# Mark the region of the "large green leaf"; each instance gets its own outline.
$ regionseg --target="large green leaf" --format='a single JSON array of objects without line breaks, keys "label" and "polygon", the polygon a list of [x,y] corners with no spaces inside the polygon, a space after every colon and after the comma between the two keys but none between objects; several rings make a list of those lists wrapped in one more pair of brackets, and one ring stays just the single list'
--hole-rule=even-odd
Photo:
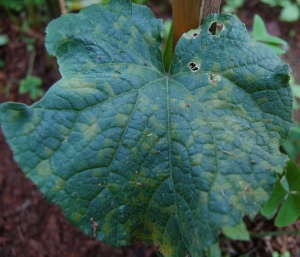
[{"label": "large green leaf", "polygon": [[[184,256],[189,252],[195,257],[200,256],[205,247],[215,242],[220,227],[237,225],[244,214],[255,215],[267,199],[276,179],[276,172],[282,172],[287,158],[277,150],[287,137],[292,121],[292,96],[288,81],[289,68],[269,49],[249,38],[244,25],[229,15],[212,15],[207,17],[199,33],[187,34],[179,40],[169,75],[164,72],[161,54],[161,21],[156,20],[147,7],[133,4],[127,0],[111,0],[110,4],[90,6],[77,14],[68,14],[52,22],[47,29],[47,46],[49,53],[57,57],[62,77],[39,102],[30,107],[15,103],[3,103],[0,108],[1,125],[7,140],[14,152],[14,157],[27,176],[35,183],[50,201],[60,205],[68,220],[87,234],[116,247],[129,244],[134,239],[155,242],[165,256]],[[223,25],[223,29],[218,36],[210,35],[209,28],[214,20]]]}]

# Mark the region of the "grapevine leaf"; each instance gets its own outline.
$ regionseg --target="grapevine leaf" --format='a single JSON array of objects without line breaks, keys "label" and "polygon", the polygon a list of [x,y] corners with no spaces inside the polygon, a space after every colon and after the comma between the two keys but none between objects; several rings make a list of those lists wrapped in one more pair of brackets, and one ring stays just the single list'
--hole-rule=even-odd
[{"label": "grapevine leaf", "polygon": [[[161,21],[155,19],[147,7],[133,4],[128,0],[111,0],[109,4],[88,6],[78,14],[68,14],[52,22],[47,29],[46,45],[49,53],[57,57],[62,77],[46,94],[40,101],[29,107],[23,104],[5,103],[0,106],[0,121],[7,140],[14,152],[14,157],[27,176],[38,186],[48,200],[60,205],[67,219],[87,234],[115,247],[127,245],[135,239],[157,243],[164,256],[184,256],[188,253],[195,257],[202,255],[203,249],[215,242],[220,227],[239,224],[244,214],[254,216],[267,199],[276,179],[276,172],[282,172],[287,158],[279,152],[278,148],[285,140],[292,124],[292,96],[288,81],[290,69],[269,49],[251,40],[244,26],[230,15],[221,14],[208,16],[197,33],[184,34],[177,45],[169,74],[164,73],[161,51]],[[219,35],[210,35],[209,28],[214,21],[223,26]]]}]

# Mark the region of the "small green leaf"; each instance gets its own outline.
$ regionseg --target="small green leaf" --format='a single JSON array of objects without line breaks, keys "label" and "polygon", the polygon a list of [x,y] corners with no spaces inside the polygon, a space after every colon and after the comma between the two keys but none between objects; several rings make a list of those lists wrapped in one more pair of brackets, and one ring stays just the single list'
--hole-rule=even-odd
[{"label": "small green leaf", "polygon": [[23,0],[13,0],[15,1],[7,0],[1,0],[0,2],[0,6],[3,6],[5,8],[11,9],[17,12],[21,11],[25,4]]},{"label": "small green leaf", "polygon": [[147,1],[145,0],[133,0],[134,3],[139,4],[143,4]]},{"label": "small green leaf", "polygon": [[296,161],[298,154],[300,151],[300,127],[299,125],[295,123],[292,128],[288,139],[283,145],[284,150],[285,150],[289,157],[291,159],[295,161]]},{"label": "small green leaf", "polygon": [[292,88],[293,95],[297,98],[300,98],[300,85],[293,85]]},{"label": "small green leaf", "polygon": [[254,38],[264,37],[269,34],[268,33],[265,25],[263,20],[262,19],[259,15],[255,14],[253,24],[253,29],[252,34]]},{"label": "small green leaf", "polygon": [[292,90],[294,97],[299,98],[300,98],[300,85],[296,83],[296,81],[293,75],[291,75],[290,78],[290,84],[292,88]]},{"label": "small green leaf", "polygon": [[109,0],[66,0],[66,6],[69,12],[79,11],[85,7],[89,6],[93,4],[107,4],[111,1]]},{"label": "small green leaf", "polygon": [[285,47],[286,49],[288,45],[287,42],[282,39],[278,37],[272,36],[268,34],[266,27],[263,20],[262,19],[259,15],[255,15],[254,18],[252,36],[252,38],[259,42],[263,43],[270,48],[277,54],[280,55],[285,53],[287,51],[282,48],[281,49],[281,45]]},{"label": "small green leaf", "polygon": [[218,242],[214,244],[213,244],[206,249],[205,251],[206,257],[222,257],[222,255],[220,247]]},{"label": "small green leaf", "polygon": [[262,41],[262,44],[266,45],[268,47],[274,52],[278,55],[280,56],[281,55],[286,53],[286,50],[282,49],[279,45],[275,45],[270,43],[263,43]]},{"label": "small green leaf", "polygon": [[269,199],[261,210],[261,212],[264,216],[268,216],[275,212],[286,195],[287,193],[282,186],[278,180],[275,184],[271,197]]},{"label": "small green leaf", "polygon": [[163,54],[163,59],[165,71],[167,72],[169,71],[172,60],[173,55],[172,51],[172,24],[171,22],[169,29],[167,29],[165,30],[166,38],[165,48]]},{"label": "small green leaf", "polygon": [[272,45],[272,44],[276,46],[277,45],[287,45],[287,42],[282,39],[278,37],[272,36],[268,34],[266,35],[257,36],[255,39],[258,41],[264,42]]},{"label": "small green leaf", "polygon": [[225,13],[235,13],[237,10],[238,9],[233,6],[228,5],[224,5],[223,7],[222,5],[222,12]]},{"label": "small green leaf", "polygon": [[240,8],[244,3],[244,0],[227,0],[225,5],[222,7],[222,11],[226,13],[235,13],[239,7]]},{"label": "small green leaf", "polygon": [[288,195],[287,199],[285,201],[281,207],[279,211],[275,220],[275,225],[279,227],[287,226],[291,224],[296,221],[300,214],[300,196],[292,195]]},{"label": "small green leaf", "polygon": [[226,3],[227,4],[231,6],[234,6],[235,8],[239,8],[243,6],[245,0],[227,0]]},{"label": "small green leaf", "polygon": [[278,4],[276,5],[283,7],[285,7],[291,4],[291,0],[277,0],[278,2]]},{"label": "small green leaf", "polygon": [[245,223],[242,220],[242,222],[233,227],[231,226],[226,226],[222,227],[222,233],[227,237],[233,240],[249,241],[250,240],[250,236]]},{"label": "small green leaf", "polygon": [[280,3],[278,2],[282,0],[261,0],[261,2],[262,2],[269,5],[269,6],[274,7],[278,5]]},{"label": "small green leaf", "polygon": [[282,21],[289,22],[293,22],[298,20],[300,16],[300,13],[298,5],[293,3],[289,3],[283,8],[280,14],[279,19]]},{"label": "small green leaf", "polygon": [[[300,193],[300,170],[296,163],[293,161],[291,160],[288,162],[286,176],[289,186],[289,190],[292,191],[299,191]],[[300,205],[300,200],[299,203]]]},{"label": "small green leaf", "polygon": [[298,215],[298,219],[300,215],[300,197],[299,193],[298,195],[296,195],[292,193],[290,195],[293,200],[295,208],[297,209]]},{"label": "small green leaf", "polygon": [[3,34],[4,35],[0,35],[0,46],[3,46],[9,43],[9,37],[8,36]]},{"label": "small green leaf", "polygon": [[0,68],[1,68],[5,67],[5,63],[3,59],[0,58]]},{"label": "small green leaf", "polygon": [[35,100],[40,97],[44,95],[44,91],[41,89],[40,88],[42,85],[42,80],[41,78],[30,75],[29,74],[26,78],[20,81],[19,93],[21,94],[30,93],[30,96],[32,100]]},{"label": "small green leaf", "polygon": [[275,250],[272,254],[272,257],[291,257],[291,255],[289,251],[285,251],[283,254],[279,253],[276,251]]},{"label": "small green leaf", "polygon": [[295,161],[297,157],[299,152],[300,152],[300,142],[299,140],[295,141],[290,139],[292,138],[289,138],[282,146],[285,152],[286,152],[290,159]]}]

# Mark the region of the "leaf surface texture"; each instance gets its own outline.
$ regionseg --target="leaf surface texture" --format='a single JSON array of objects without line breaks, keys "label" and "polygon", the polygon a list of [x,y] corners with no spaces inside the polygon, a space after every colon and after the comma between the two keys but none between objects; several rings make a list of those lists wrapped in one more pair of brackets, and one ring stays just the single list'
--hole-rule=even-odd
[{"label": "leaf surface texture", "polygon": [[[157,243],[164,256],[200,256],[205,247],[215,242],[220,227],[239,224],[244,213],[254,217],[267,199],[276,179],[275,173],[283,170],[287,158],[277,150],[288,135],[292,122],[292,95],[289,86],[289,68],[269,49],[250,39],[244,26],[230,15],[220,14],[207,17],[198,33],[183,35],[176,48],[169,75],[164,72],[161,54],[161,21],[155,19],[147,7],[133,4],[129,1],[112,0],[108,5],[94,5],[84,9],[78,14],[68,14],[52,22],[47,29],[46,45],[50,54],[57,57],[62,77],[40,101],[30,107],[15,103],[3,103],[0,108],[0,121],[7,140],[14,152],[14,157],[27,176],[37,185],[49,201],[59,204],[68,220],[87,234],[116,247],[127,245],[134,240],[142,240]],[[212,22],[222,24],[223,28],[219,35],[210,35],[209,28]]]}]

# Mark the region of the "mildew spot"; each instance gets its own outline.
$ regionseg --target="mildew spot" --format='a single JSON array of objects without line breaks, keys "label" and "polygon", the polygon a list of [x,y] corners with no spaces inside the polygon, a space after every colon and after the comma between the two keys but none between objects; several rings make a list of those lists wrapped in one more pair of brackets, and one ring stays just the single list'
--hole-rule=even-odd
[{"label": "mildew spot", "polygon": [[188,65],[192,72],[196,72],[200,69],[200,65],[193,62],[190,62],[192,63],[188,63],[190,64]]},{"label": "mildew spot", "polygon": [[210,83],[217,82],[219,82],[221,80],[221,76],[216,74],[210,73],[209,76]]}]

